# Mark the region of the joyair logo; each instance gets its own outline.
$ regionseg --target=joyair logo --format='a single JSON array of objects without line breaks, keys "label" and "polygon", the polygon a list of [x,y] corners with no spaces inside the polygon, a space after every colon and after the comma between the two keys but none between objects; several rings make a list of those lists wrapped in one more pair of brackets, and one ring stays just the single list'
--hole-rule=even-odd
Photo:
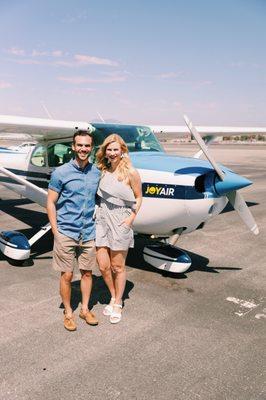
[{"label": "joyair logo", "polygon": [[175,185],[162,184],[148,183],[143,183],[142,186],[143,195],[144,197],[163,198],[175,198]]}]

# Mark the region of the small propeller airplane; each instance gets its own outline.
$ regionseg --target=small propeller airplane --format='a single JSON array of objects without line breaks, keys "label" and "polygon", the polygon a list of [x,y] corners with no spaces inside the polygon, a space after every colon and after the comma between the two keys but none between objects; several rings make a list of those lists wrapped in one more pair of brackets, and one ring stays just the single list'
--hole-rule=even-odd
[{"label": "small propeller airplane", "polygon": [[[205,223],[222,212],[229,201],[240,217],[254,235],[259,233],[258,227],[239,190],[251,184],[252,182],[215,161],[209,152],[208,145],[216,136],[226,136],[244,134],[266,134],[266,128],[202,127],[196,127],[184,116],[186,126],[149,126],[100,123],[91,123],[76,121],[66,121],[1,115],[0,120],[0,133],[10,138],[12,134],[24,134],[36,142],[36,146],[28,146],[28,152],[0,152],[0,184],[44,207],[46,207],[47,189],[51,173],[55,168],[72,159],[71,141],[75,130],[87,130],[94,135],[94,148],[91,158],[93,163],[98,147],[109,134],[114,132],[122,136],[127,144],[133,164],[138,170],[142,179],[143,202],[133,226],[135,234],[147,236],[153,240],[150,245],[144,247],[143,254],[145,261],[159,269],[179,273],[184,272],[191,266],[191,260],[188,254],[176,246],[179,237],[204,227]],[[30,257],[31,246],[50,230],[49,222],[29,239],[18,231],[0,231],[0,250],[8,257],[15,260],[25,260]],[[155,135],[162,132],[173,133],[176,137],[191,133],[201,149],[192,157],[184,157],[169,155],[163,149]],[[203,153],[208,160],[203,160],[199,158]]]}]

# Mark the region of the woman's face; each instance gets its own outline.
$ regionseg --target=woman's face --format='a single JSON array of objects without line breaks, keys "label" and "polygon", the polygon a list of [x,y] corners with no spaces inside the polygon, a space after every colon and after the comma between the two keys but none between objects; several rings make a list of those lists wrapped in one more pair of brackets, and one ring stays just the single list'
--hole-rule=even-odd
[{"label": "woman's face", "polygon": [[121,147],[121,145],[117,142],[111,142],[106,148],[106,157],[110,163],[118,163],[121,159],[122,152]]}]

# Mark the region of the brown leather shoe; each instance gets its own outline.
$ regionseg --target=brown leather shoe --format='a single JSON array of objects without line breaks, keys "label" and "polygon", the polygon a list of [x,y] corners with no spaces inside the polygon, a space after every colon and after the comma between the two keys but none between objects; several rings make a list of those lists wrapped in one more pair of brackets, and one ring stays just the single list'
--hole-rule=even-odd
[{"label": "brown leather shoe", "polygon": [[98,321],[93,313],[88,310],[85,314],[81,308],[79,316],[80,318],[85,320],[87,324],[94,326],[98,325]]},{"label": "brown leather shoe", "polygon": [[74,316],[73,315],[70,317],[65,314],[64,317],[64,325],[65,329],[67,329],[69,331],[75,331],[77,329],[76,324],[74,320]]}]

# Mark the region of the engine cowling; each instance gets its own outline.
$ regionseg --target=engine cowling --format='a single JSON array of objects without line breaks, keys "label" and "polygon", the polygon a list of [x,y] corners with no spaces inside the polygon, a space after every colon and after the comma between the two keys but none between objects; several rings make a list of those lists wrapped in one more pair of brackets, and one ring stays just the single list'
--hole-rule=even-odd
[{"label": "engine cowling", "polygon": [[198,176],[195,181],[195,187],[198,192],[205,193],[211,193],[216,196],[223,196],[230,192],[243,188],[252,184],[252,182],[246,178],[239,175],[227,169],[224,173],[224,180],[221,180],[217,173],[215,171],[211,171],[205,174]]}]

